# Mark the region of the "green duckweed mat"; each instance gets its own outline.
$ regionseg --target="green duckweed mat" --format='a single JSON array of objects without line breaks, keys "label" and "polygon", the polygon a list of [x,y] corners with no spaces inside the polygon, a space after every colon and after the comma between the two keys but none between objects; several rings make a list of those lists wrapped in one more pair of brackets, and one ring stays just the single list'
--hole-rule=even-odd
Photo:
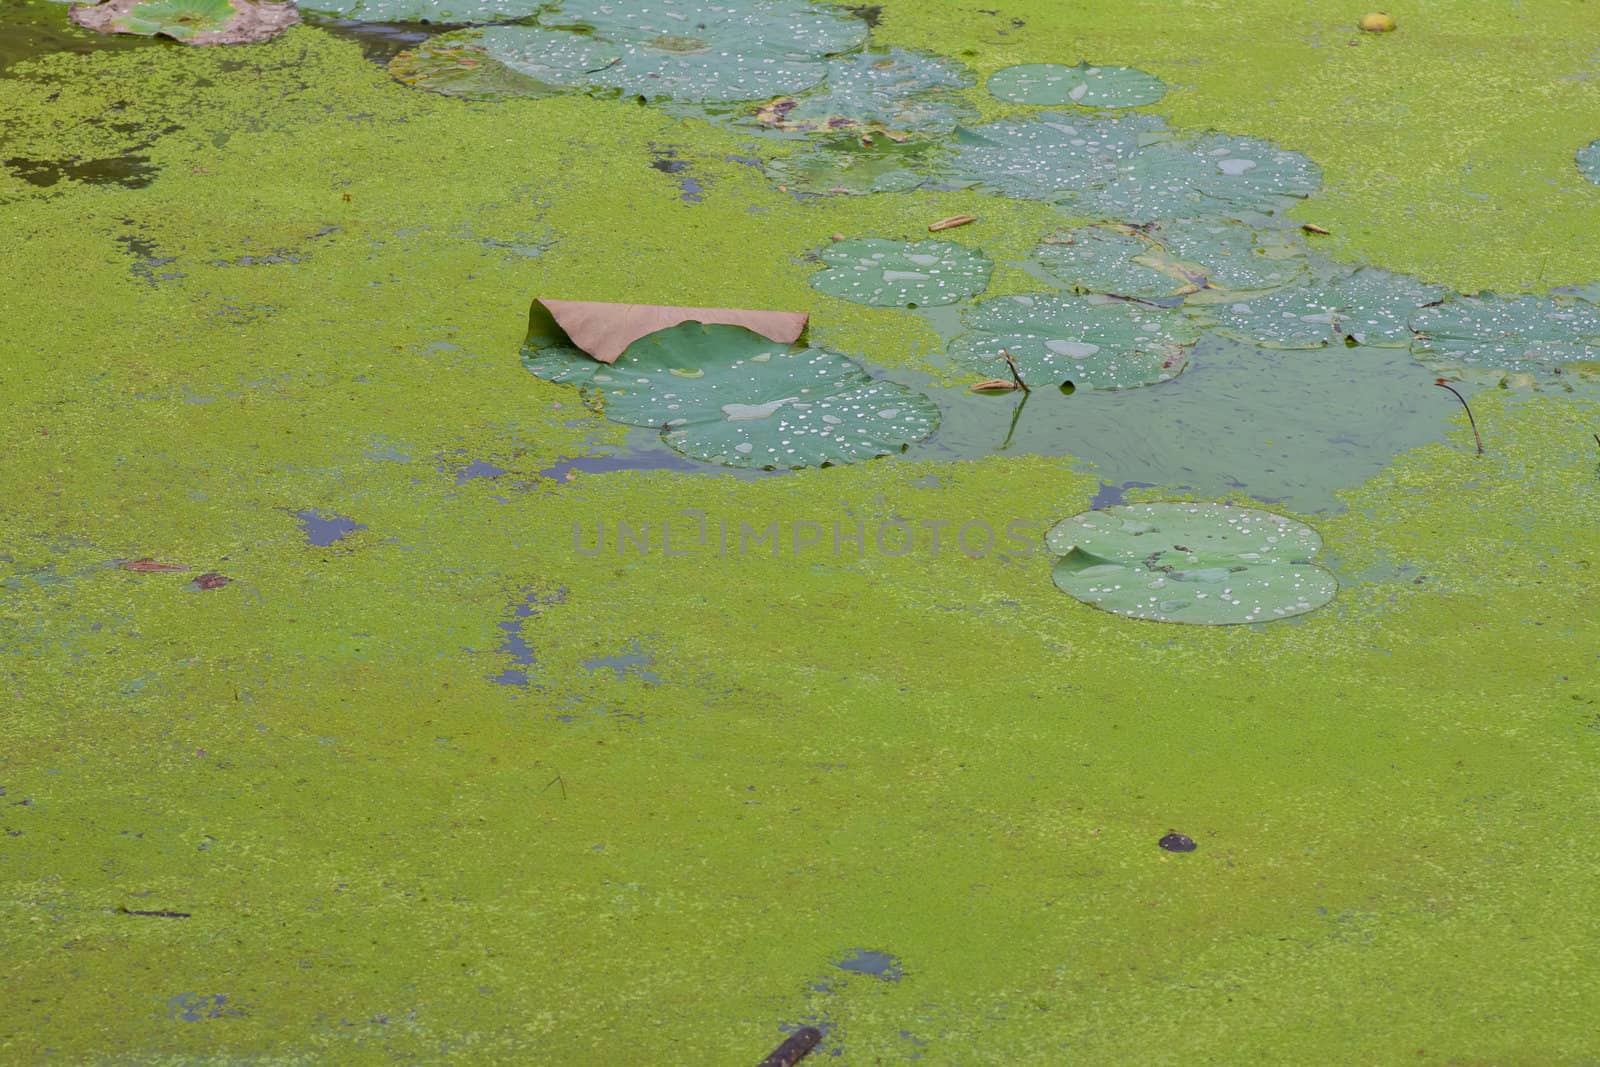
[{"label": "green duckweed mat", "polygon": [[[846,1064],[1599,1064],[1600,894],[1593,850],[1600,720],[1600,406],[1585,389],[1507,381],[1470,392],[1484,455],[1453,398],[1419,378],[1427,430],[1373,461],[1299,453],[1296,469],[1339,475],[1316,493],[1276,502],[1175,468],[1138,486],[1074,449],[997,452],[1014,399],[965,397],[945,363],[941,319],[824,296],[807,283],[831,234],[915,242],[947,215],[979,220],[938,234],[995,260],[987,297],[1039,291],[1027,256],[1066,217],[1044,204],[955,189],[828,197],[775,188],[757,164],[793,146],[633,101],[573,95],[469,101],[400,85],[347,34],[309,23],[246,49],[91,41],[42,0],[4,10],[34,51],[0,56],[0,1062],[23,1064],[750,1064],[802,1024],[825,1031],[812,1060]],[[963,99],[987,121],[1033,113],[986,95],[987,76],[1014,64],[1091,62],[1149,71],[1169,88],[1147,111],[1176,127],[1267,139],[1314,160],[1325,184],[1288,217],[1324,228],[1316,253],[1463,291],[1536,292],[1600,279],[1600,194],[1572,161],[1600,132],[1591,4],[1434,2],[1395,9],[1397,33],[1358,34],[1359,9],[1285,1],[965,4],[882,0],[873,42],[953,57],[974,75]],[[987,446],[761,477],[697,468],[585,408],[573,389],[530,376],[518,356],[532,297],[812,310],[811,341],[993,415]],[[1340,592],[1326,608],[1267,626],[1179,627],[1101,612],[1056,590],[1042,533],[1060,520],[1119,498],[1227,500],[1311,523]],[[1250,420],[1222,413],[1165,444],[1176,456],[1274,445]],[[1129,432],[1154,442],[1177,432],[1153,406]],[[1340,391],[1300,398],[1288,380],[1282,401],[1338,410]],[[1203,346],[1184,375],[1134,395],[1203,382]],[[1087,390],[1052,403],[1151,403]],[[1170,832],[1193,838],[1192,853],[1157,847]]]}]

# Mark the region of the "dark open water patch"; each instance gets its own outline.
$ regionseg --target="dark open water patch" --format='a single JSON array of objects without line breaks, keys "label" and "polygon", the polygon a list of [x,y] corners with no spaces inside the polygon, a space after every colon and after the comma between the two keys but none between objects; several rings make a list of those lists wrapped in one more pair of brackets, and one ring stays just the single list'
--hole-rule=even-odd
[{"label": "dark open water patch", "polygon": [[17,64],[46,55],[63,52],[81,54],[97,51],[120,50],[143,47],[184,47],[164,38],[147,38],[125,35],[104,35],[77,27],[68,18],[69,5],[48,0],[0,0],[0,72],[4,72]]}]

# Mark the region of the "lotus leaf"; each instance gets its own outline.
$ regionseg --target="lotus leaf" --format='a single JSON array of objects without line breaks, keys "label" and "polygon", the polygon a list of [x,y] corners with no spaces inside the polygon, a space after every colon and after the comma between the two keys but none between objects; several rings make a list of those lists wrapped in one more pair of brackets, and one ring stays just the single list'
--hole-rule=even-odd
[{"label": "lotus leaf", "polygon": [[956,339],[950,353],[961,364],[987,377],[1002,369],[1002,349],[1013,358],[1028,385],[1058,385],[1070,380],[1077,389],[1121,389],[1153,384],[1176,377],[1183,370],[1198,333],[1181,314],[1119,301],[1070,296],[1009,296],[978,303],[964,318],[971,332]]},{"label": "lotus leaf", "polygon": [[1323,283],[1280,290],[1243,302],[1221,303],[1210,309],[1220,327],[1253,343],[1276,348],[1316,348],[1348,338],[1362,345],[1404,345],[1413,338],[1409,323],[1419,310],[1444,298],[1445,290],[1376,268],[1363,268]]},{"label": "lotus leaf", "polygon": [[299,6],[304,10],[336,18],[378,23],[429,23],[438,25],[471,24],[512,20],[535,15],[549,0],[301,0]]},{"label": "lotus leaf", "polygon": [[1411,320],[1411,328],[1420,335],[1413,344],[1412,353],[1432,365],[1487,368],[1529,372],[1574,363],[1600,361],[1600,309],[1590,304],[1537,296],[1504,297],[1485,293],[1478,297],[1457,297],[1437,307],[1424,309]]},{"label": "lotus leaf", "polygon": [[1146,228],[1146,232],[1161,246],[1167,257],[1198,269],[1207,290],[1254,291],[1277,288],[1297,280],[1307,269],[1305,244],[1298,233],[1283,230],[1254,228],[1240,223],[1209,219],[1188,219],[1157,223]]},{"label": "lotus leaf", "polygon": [[1206,625],[1224,625],[1273,621],[1309,612],[1330,602],[1338,591],[1335,577],[1309,560],[1322,546],[1318,533],[1301,522],[1261,510],[1209,503],[1163,502],[1118,506],[1083,513],[1058,523],[1045,537],[1051,551],[1061,555],[1052,573],[1056,586],[1078,599],[1106,611],[1139,619]]},{"label": "lotus leaf", "polygon": [[1580,173],[1591,183],[1600,184],[1600,139],[1586,145],[1577,151],[1575,158],[1576,165]]},{"label": "lotus leaf", "polygon": [[874,238],[840,241],[818,253],[826,268],[810,277],[813,289],[858,303],[881,307],[945,305],[969,298],[986,289],[993,263],[984,253],[954,243],[930,240],[910,243]]},{"label": "lotus leaf", "polygon": [[782,97],[765,104],[753,114],[756,122],[767,128],[789,133],[854,130],[904,141],[909,134],[943,134],[952,131],[967,112],[955,92],[971,80],[959,66],[942,58],[896,49],[883,52],[864,52],[827,60],[825,82],[797,97]]},{"label": "lotus leaf", "polygon": [[664,442],[686,456],[730,466],[753,468],[798,468],[850,463],[898,452],[931,433],[938,423],[937,407],[926,396],[894,383],[871,379],[855,362],[832,352],[777,344],[740,327],[689,322],[656,332],[632,344],[616,363],[606,367],[563,347],[524,349],[524,364],[541,378],[581,385],[587,401],[617,423],[662,429]]},{"label": "lotus leaf", "polygon": [[73,6],[68,15],[76,24],[99,32],[148,36],[163,35],[192,45],[216,45],[250,43],[271,38],[298,21],[298,15],[293,3],[259,3],[248,0],[110,0],[94,6]]},{"label": "lotus leaf", "polygon": [[1205,282],[1202,274],[1186,275],[1186,268],[1170,258],[1156,241],[1139,227],[1112,224],[1083,227],[1049,237],[1034,251],[1034,258],[1059,284],[1079,291],[1112,294],[1143,300],[1172,299],[1197,289]]},{"label": "lotus leaf", "polygon": [[1154,76],[1133,68],[1092,66],[1081,62],[1076,68],[1058,64],[1031,64],[1009,67],[996,72],[988,79],[988,90],[998,99],[1013,103],[1050,106],[1071,105],[1104,108],[1120,108],[1140,106],[1156,102],[1165,95],[1166,85]]}]

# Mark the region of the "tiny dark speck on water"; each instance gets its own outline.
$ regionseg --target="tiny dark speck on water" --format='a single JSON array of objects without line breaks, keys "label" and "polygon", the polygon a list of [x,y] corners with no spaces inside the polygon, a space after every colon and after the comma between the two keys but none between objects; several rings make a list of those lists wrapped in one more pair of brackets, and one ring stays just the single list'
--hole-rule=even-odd
[{"label": "tiny dark speck on water", "polygon": [[1186,835],[1174,832],[1170,832],[1159,840],[1158,844],[1160,848],[1166,851],[1183,853],[1195,851],[1198,847],[1195,841]]}]

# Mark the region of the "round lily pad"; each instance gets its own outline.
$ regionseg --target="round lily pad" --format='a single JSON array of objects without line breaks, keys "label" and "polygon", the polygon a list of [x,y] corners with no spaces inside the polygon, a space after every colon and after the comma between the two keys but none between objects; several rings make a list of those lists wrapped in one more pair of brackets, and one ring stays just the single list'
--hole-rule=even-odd
[{"label": "round lily pad", "polygon": [[1163,502],[1117,506],[1083,513],[1058,523],[1045,537],[1051,551],[1061,556],[1052,573],[1056,585],[1069,595],[1105,611],[1146,620],[1207,625],[1225,625],[1273,621],[1309,612],[1330,602],[1338,591],[1335,577],[1309,560],[1321,549],[1321,537],[1308,525],[1267,511],[1210,503]]},{"label": "round lily pad", "polygon": [[767,129],[794,134],[847,131],[903,142],[912,135],[947,134],[969,113],[955,91],[967,85],[971,78],[957,65],[940,57],[898,49],[870,51],[827,59],[824,82],[800,95],[775,98],[753,112],[754,122]]},{"label": "round lily pad", "polygon": [[547,0],[300,0],[299,7],[304,10],[336,18],[368,22],[393,23],[428,23],[437,25],[470,24],[511,20],[531,16],[545,6]]},{"label": "round lily pad", "polygon": [[1216,304],[1209,309],[1222,329],[1263,347],[1298,349],[1316,348],[1348,339],[1364,345],[1403,345],[1412,342],[1411,319],[1425,306],[1443,299],[1445,290],[1377,268],[1364,268],[1315,284],[1283,289],[1250,300]]},{"label": "round lily pad", "polygon": [[1120,108],[1140,106],[1156,102],[1165,95],[1166,87],[1160,79],[1134,68],[1109,66],[1103,67],[1081,63],[1076,66],[1053,64],[1030,64],[1008,67],[994,73],[988,80],[988,89],[996,98],[1007,102],[1034,105],[1075,105],[1103,108]]},{"label": "round lily pad", "polygon": [[811,286],[819,291],[858,303],[882,307],[927,306],[951,304],[982,292],[987,286],[993,263],[984,253],[955,243],[938,241],[905,242],[870,238],[837,242],[818,253],[826,268],[812,275]]},{"label": "round lily pad", "polygon": [[1580,174],[1590,182],[1596,184],[1600,184],[1600,140],[1596,140],[1579,149],[1575,156],[1575,162]]},{"label": "round lily pad", "polygon": [[796,468],[844,464],[896,453],[930,434],[938,423],[937,405],[920,393],[891,382],[873,380],[855,362],[830,351],[781,345],[737,326],[688,322],[653,333],[633,343],[613,365],[600,364],[566,347],[524,353],[524,364],[539,377],[581,385],[586,400],[614,422],[662,429],[663,440],[676,451],[704,461],[749,468]]},{"label": "round lily pad", "polygon": [[1418,335],[1411,350],[1420,360],[1441,366],[1496,369],[1532,372],[1573,363],[1589,363],[1600,359],[1600,309],[1590,304],[1536,296],[1507,297],[1487,294],[1476,297],[1456,297],[1437,307],[1424,309],[1411,320],[1411,327]]},{"label": "round lily pad", "polygon": [[1031,386],[1058,386],[1070,381],[1076,389],[1122,389],[1154,384],[1176,377],[1184,368],[1198,333],[1181,313],[1116,301],[1073,296],[1009,296],[981,302],[964,316],[970,331],[953,342],[950,355],[960,364],[986,378],[1004,376],[1006,368],[1002,350],[1014,359],[1024,381]]},{"label": "round lily pad", "polygon": [[103,33],[148,36],[162,35],[191,45],[217,45],[250,43],[267,40],[300,20],[293,3],[255,2],[248,0],[108,0],[96,5],[75,5],[69,12],[70,19],[78,25]]}]

